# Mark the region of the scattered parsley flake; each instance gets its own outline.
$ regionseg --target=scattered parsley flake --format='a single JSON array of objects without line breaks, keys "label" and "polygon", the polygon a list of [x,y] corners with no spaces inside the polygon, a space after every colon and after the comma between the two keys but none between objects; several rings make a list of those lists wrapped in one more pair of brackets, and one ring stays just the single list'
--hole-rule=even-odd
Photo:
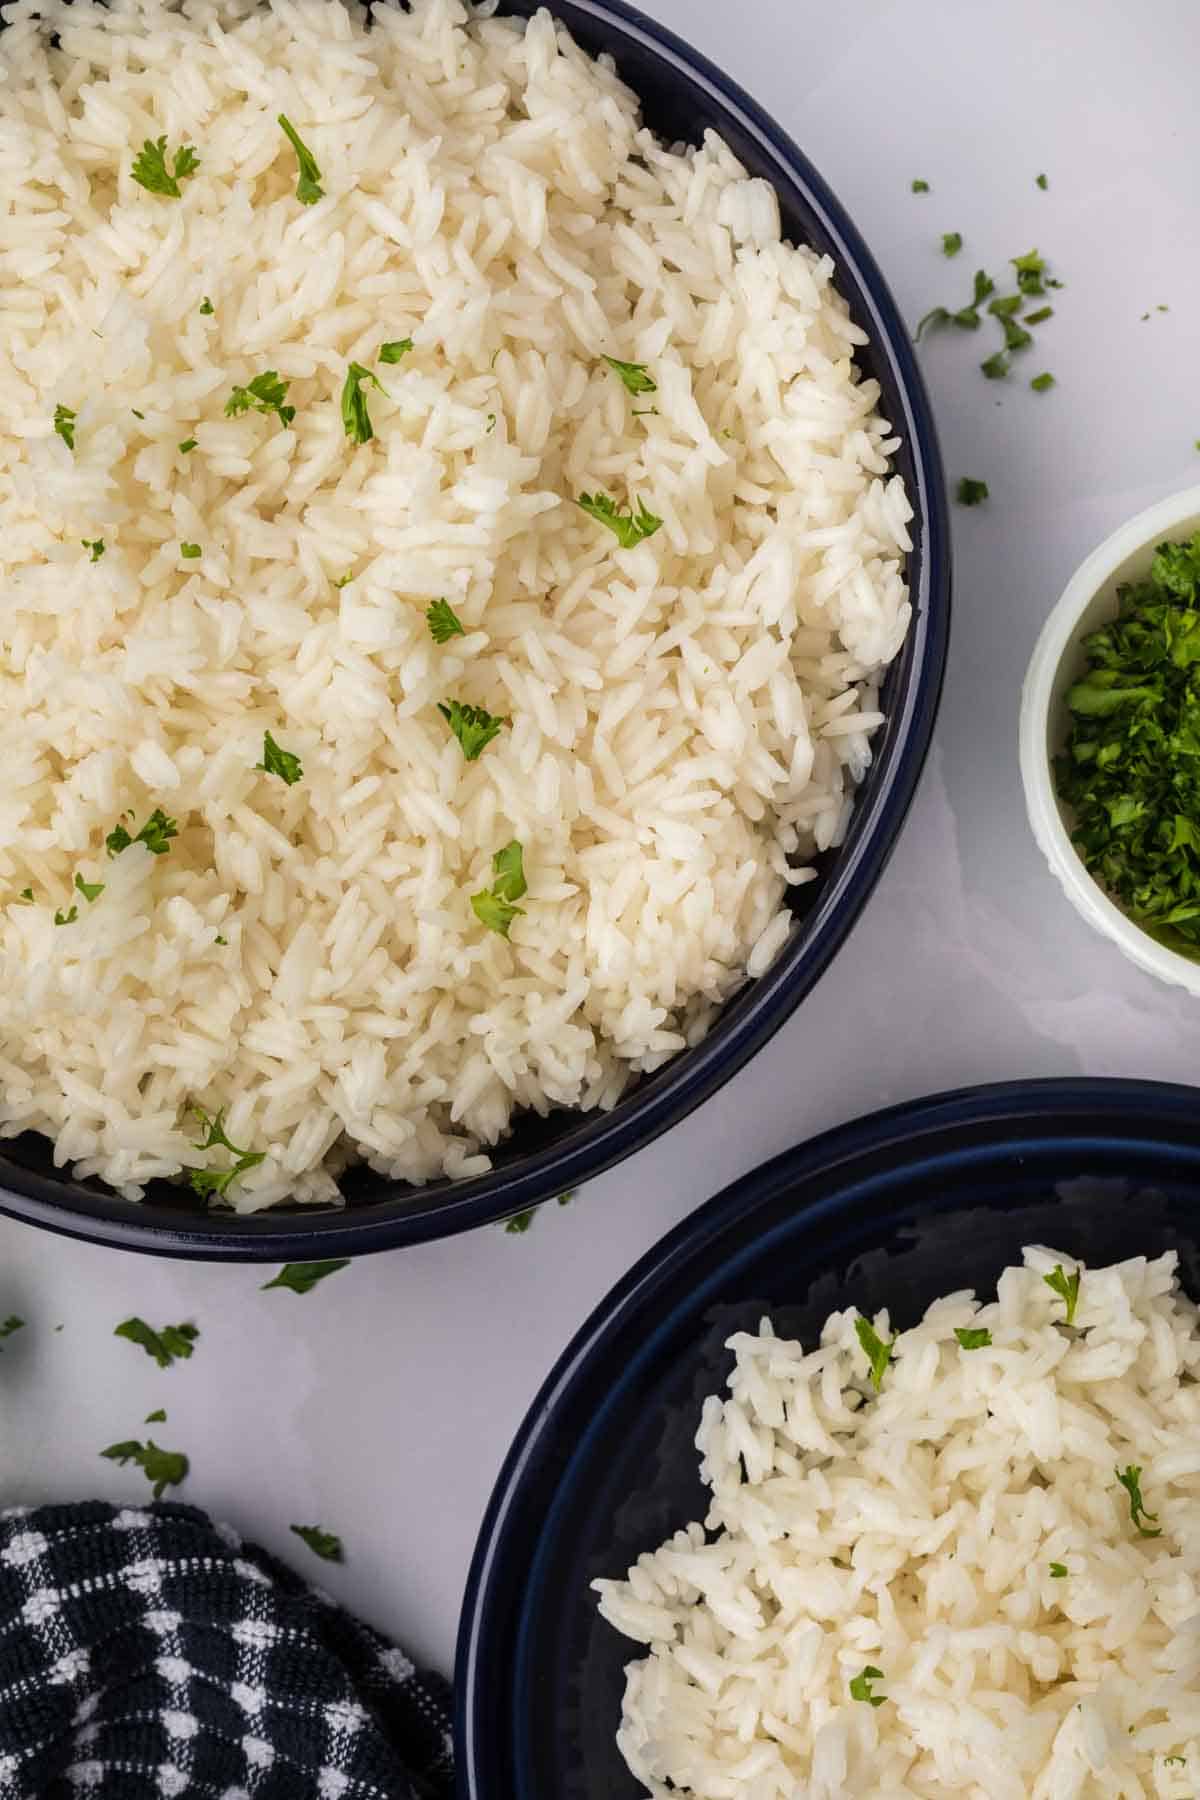
[{"label": "scattered parsley flake", "polygon": [[197,440],[193,438],[189,438],[179,442],[177,449],[182,454],[187,455],[197,447]]},{"label": "scattered parsley flake", "polygon": [[215,310],[209,297],[205,296],[198,310],[203,316],[212,316]]},{"label": "scattered parsley flake", "polygon": [[1142,1519],[1156,1521],[1158,1515],[1149,1511],[1144,1504],[1140,1486],[1141,1465],[1129,1465],[1123,1470],[1119,1468],[1113,1470],[1117,1481],[1126,1491],[1129,1497],[1131,1520],[1142,1537],[1155,1538],[1161,1535],[1161,1529],[1157,1527],[1151,1529],[1142,1523]]},{"label": "scattered parsley flake", "polygon": [[1046,392],[1055,385],[1055,377],[1050,372],[1044,372],[1031,379],[1030,387],[1037,392]]},{"label": "scattered parsley flake", "polygon": [[199,1334],[198,1328],[190,1323],[164,1326],[161,1331],[156,1331],[138,1316],[131,1316],[116,1327],[113,1334],[140,1346],[163,1369],[170,1367],[175,1360],[186,1360],[192,1356],[194,1343]]},{"label": "scattered parsley flake", "polygon": [[1067,1577],[1069,1572],[1067,1565],[1060,1562],[1052,1561],[1049,1565],[1049,1572],[1052,1579],[1061,1579]]},{"label": "scattered parsley flake", "polygon": [[319,1261],[286,1264],[272,1280],[262,1285],[262,1292],[277,1288],[286,1289],[298,1295],[307,1295],[321,1280],[351,1265],[349,1257]]},{"label": "scattered parsley flake", "polygon": [[264,731],[263,761],[253,766],[258,770],[278,776],[289,786],[296,784],[302,779],[303,770],[301,760],[296,754],[280,747],[269,731]]},{"label": "scattered parsley flake", "polygon": [[1048,179],[1045,173],[1039,173],[1036,178],[1035,185],[1040,189],[1044,191],[1048,189],[1049,184]]},{"label": "scattered parsley flake", "polygon": [[305,1526],[293,1524],[288,1528],[296,1535],[322,1560],[339,1563],[344,1562],[344,1552],[342,1540],[335,1534],[329,1532],[318,1526]]},{"label": "scattered parsley flake", "polygon": [[1165,1757],[1164,1761],[1166,1765],[1186,1766],[1186,1758],[1182,1755],[1172,1754]]},{"label": "scattered parsley flake", "polygon": [[514,839],[492,857],[492,869],[496,878],[491,888],[472,895],[470,902],[478,920],[489,929],[507,938],[513,918],[523,915],[523,909],[514,904],[528,892],[523,869],[523,851],[521,843]]},{"label": "scattered parsley flake", "polygon": [[963,1349],[968,1351],[991,1346],[993,1341],[989,1328],[955,1328],[955,1335],[958,1342]]},{"label": "scattered parsley flake", "polygon": [[100,538],[95,540],[80,540],[82,547],[90,551],[90,562],[94,564],[105,554],[106,547],[104,539]]},{"label": "scattered parsley flake", "polygon": [[68,911],[56,910],[54,914],[53,922],[56,927],[66,926],[72,924],[78,920],[79,915],[77,905],[72,905]]},{"label": "scattered parsley flake", "polygon": [[59,403],[55,408],[53,423],[53,428],[71,451],[75,450],[75,423],[77,416],[77,411]]},{"label": "scattered parsley flake", "polygon": [[896,1342],[896,1338],[885,1344],[869,1321],[860,1314],[855,1321],[855,1331],[868,1362],[871,1382],[877,1393],[881,1390],[884,1375],[892,1357]]},{"label": "scattered parsley flake", "polygon": [[34,900],[33,888],[27,887],[21,891],[19,898],[20,902],[26,904],[32,904]]},{"label": "scattered parsley flake", "polygon": [[969,507],[978,505],[990,498],[987,482],[963,476],[959,481],[955,496],[959,503]]},{"label": "scattered parsley flake", "polygon": [[442,645],[455,636],[466,636],[465,628],[445,599],[432,601],[426,612],[426,621],[435,643]]},{"label": "scattered parsley flake", "polygon": [[1005,316],[1001,321],[1004,333],[1006,351],[1019,351],[1028,347],[1033,342],[1032,335],[1013,319]]},{"label": "scattered parsley flake", "polygon": [[236,385],[225,405],[225,415],[229,417],[239,416],[252,409],[264,414],[275,413],[285,428],[290,425],[295,416],[295,407],[284,404],[291,381],[281,381],[276,370],[265,370],[244,386]]},{"label": "scattered parsley flake", "polygon": [[119,824],[105,839],[109,856],[116,856],[135,842],[142,842],[153,855],[162,855],[168,851],[170,841],[178,836],[178,822],[169,817],[160,809],[155,809],[139,832],[132,836],[123,825]]},{"label": "scattered parsley flake", "polygon": [[657,391],[657,384],[648,374],[647,365],[631,362],[626,362],[604,354],[603,360],[619,377],[630,395],[639,395]]},{"label": "scattered parsley flake", "polygon": [[413,339],[410,337],[405,339],[386,342],[382,345],[379,351],[379,359],[382,363],[392,365],[399,363],[405,355],[413,350]]},{"label": "scattered parsley flake", "polygon": [[181,1484],[188,1474],[189,1466],[188,1458],[184,1454],[161,1449],[150,1439],[143,1445],[139,1440],[130,1440],[112,1445],[100,1452],[102,1456],[123,1466],[131,1461],[140,1466],[151,1484],[153,1500],[159,1499],[166,1487]]},{"label": "scattered parsley flake", "polygon": [[144,422],[145,414],[135,408],[130,408],[132,415],[140,421]]},{"label": "scattered parsley flake", "polygon": [[1017,286],[1024,295],[1042,295],[1045,290],[1045,259],[1035,250],[1010,260],[1016,272]]},{"label": "scattered parsley flake", "polygon": [[1018,293],[1005,296],[998,296],[990,301],[987,308],[989,314],[998,318],[1003,319],[1016,313],[1024,303],[1024,297]]},{"label": "scattered parsley flake", "polygon": [[630,509],[622,512],[608,494],[598,491],[594,494],[581,493],[577,501],[578,506],[613,532],[622,548],[629,549],[653,535],[662,525],[662,519],[649,512],[643,501],[639,500],[637,514]]},{"label": "scattered parsley flake", "polygon": [[1033,312],[1024,315],[1023,322],[1028,325],[1035,325],[1043,323],[1053,316],[1054,309],[1047,304]]},{"label": "scattered parsley flake", "polygon": [[875,1707],[883,1706],[886,1697],[877,1695],[873,1691],[872,1686],[873,1682],[885,1679],[882,1670],[867,1664],[858,1676],[851,1679],[849,1683],[849,1693],[854,1700],[866,1702]]},{"label": "scattered parsley flake", "polygon": [[89,904],[94,903],[105,890],[106,883],[89,883],[77,872],[74,878],[74,887]]},{"label": "scattered parsley flake", "polygon": [[1066,1308],[1065,1324],[1073,1325],[1079,1297],[1081,1271],[1077,1268],[1067,1275],[1061,1264],[1056,1264],[1052,1272],[1043,1276],[1044,1283],[1064,1301]]},{"label": "scattered parsley flake", "polygon": [[6,1339],[25,1327],[25,1321],[15,1314],[7,1316],[0,1325],[0,1340]]},{"label": "scattered parsley flake", "polygon": [[387,393],[376,376],[362,365],[352,361],[349,366],[341,397],[341,410],[345,434],[360,445],[372,440],[374,433],[362,385],[370,381],[380,392]]},{"label": "scattered parsley flake", "polygon": [[439,703],[438,710],[447,721],[452,732],[458,740],[467,761],[475,761],[486,746],[499,734],[500,730],[511,722],[508,718],[490,715],[485,709],[451,699],[447,704]]},{"label": "scattered parsley flake", "polygon": [[963,246],[963,239],[961,233],[955,232],[943,233],[942,240],[942,251],[944,256],[950,258],[958,254]]},{"label": "scattered parsley flake", "polygon": [[186,542],[181,542],[180,549],[181,558],[190,560],[199,558],[202,554],[202,547],[198,544]]},{"label": "scattered parsley flake", "polygon": [[914,178],[911,184],[911,192],[914,194],[926,194],[931,191],[929,183],[925,180],[918,178]]},{"label": "scattered parsley flake", "polygon": [[199,1151],[218,1147],[224,1148],[236,1159],[228,1169],[193,1169],[189,1171],[189,1183],[199,1196],[217,1195],[224,1198],[236,1177],[265,1161],[266,1152],[253,1152],[239,1148],[230,1141],[223,1127],[224,1110],[219,1110],[212,1118],[200,1107],[194,1106],[190,1109],[200,1122],[205,1135],[195,1146]]},{"label": "scattered parsley flake", "polygon": [[535,1217],[536,1209],[531,1208],[517,1213],[507,1220],[504,1227],[506,1233],[514,1235],[523,1235],[530,1229]]},{"label": "scattered parsley flake", "polygon": [[159,1407],[147,1415],[143,1422],[147,1423],[167,1422],[167,1414],[164,1408]]},{"label": "scattered parsley flake", "polygon": [[497,421],[497,415],[494,413],[488,413],[486,417],[486,427],[488,435],[494,431]]},{"label": "scattered parsley flake", "polygon": [[154,140],[145,140],[141,151],[133,163],[131,172],[133,180],[149,193],[177,199],[181,197],[180,181],[194,173],[199,164],[199,159],[193,147],[185,146],[175,152],[172,166],[168,167],[166,148],[166,135]]},{"label": "scattered parsley flake", "polygon": [[228,942],[227,938],[219,934],[214,939],[214,944],[221,946],[227,946]]},{"label": "scattered parsley flake", "polygon": [[983,373],[989,379],[1003,379],[1009,374],[1009,366],[1007,358],[1003,351],[995,353],[979,365]]},{"label": "scattered parsley flake", "polygon": [[320,186],[321,172],[312,154],[305,145],[294,127],[282,112],[277,118],[277,122],[292,145],[297,157],[298,173],[296,196],[302,204],[312,205],[324,197],[324,189]]}]

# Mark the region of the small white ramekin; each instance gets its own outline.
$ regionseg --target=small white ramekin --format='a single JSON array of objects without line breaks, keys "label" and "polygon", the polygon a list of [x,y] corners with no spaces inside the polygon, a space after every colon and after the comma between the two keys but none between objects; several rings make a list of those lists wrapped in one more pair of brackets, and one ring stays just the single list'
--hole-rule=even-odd
[{"label": "small white ramekin", "polygon": [[1066,741],[1069,725],[1064,695],[1086,666],[1081,639],[1117,614],[1117,587],[1146,573],[1158,542],[1185,537],[1200,530],[1200,486],[1166,498],[1121,526],[1082,562],[1050,614],[1036,646],[1024,681],[1019,728],[1020,765],[1029,819],[1039,847],[1072,905],[1091,926],[1109,938],[1138,966],[1166,982],[1200,995],[1200,965],[1160,944],[1129,919],[1092,877],[1075,849],[1054,786],[1052,759]]}]

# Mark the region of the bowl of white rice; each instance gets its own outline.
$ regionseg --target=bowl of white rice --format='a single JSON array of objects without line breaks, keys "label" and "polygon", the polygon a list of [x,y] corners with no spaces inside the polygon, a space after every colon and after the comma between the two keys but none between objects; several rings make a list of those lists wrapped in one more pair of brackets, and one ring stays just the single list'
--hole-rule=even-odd
[{"label": "bowl of white rice", "polygon": [[631,1270],[585,1324],[536,1398],[498,1481],[473,1559],[458,1646],[458,1742],[464,1796],[479,1800],[829,1800],[1056,1800],[1139,1794],[1186,1800],[1200,1789],[1200,1165],[1193,1090],[1141,1082],[1069,1080],[969,1090],[876,1114],[779,1157],[692,1215]]},{"label": "bowl of white rice", "polygon": [[650,1140],[712,1094],[789,1016],[837,951],[881,872],[909,805],[933,727],[949,628],[949,555],[936,436],[906,330],[870,254],[821,177],[755,104],[673,37],[615,3],[344,5],[341,0],[114,0],[0,5],[0,159],[6,202],[0,299],[0,747],[0,1205],[35,1222],[134,1248],[234,1258],[364,1251],[502,1219],[576,1185]]}]

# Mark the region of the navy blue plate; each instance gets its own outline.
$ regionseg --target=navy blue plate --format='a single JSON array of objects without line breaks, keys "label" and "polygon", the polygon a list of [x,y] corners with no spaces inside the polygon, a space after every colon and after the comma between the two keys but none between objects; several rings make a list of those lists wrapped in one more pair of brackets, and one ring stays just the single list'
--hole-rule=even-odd
[{"label": "navy blue plate", "polygon": [[[912,629],[881,690],[886,716],[844,846],[826,861],[821,882],[793,891],[792,903],[803,924],[771,970],[730,1002],[706,1039],[640,1083],[608,1114],[555,1113],[548,1118],[521,1117],[484,1177],[412,1188],[359,1167],[342,1179],[345,1209],[281,1208],[248,1217],[206,1211],[183,1189],[156,1181],[142,1204],[126,1203],[98,1182],[81,1182],[53,1166],[49,1142],[31,1133],[0,1147],[0,1209],[45,1227],[129,1249],[211,1259],[274,1260],[357,1254],[450,1234],[505,1217],[583,1182],[651,1141],[715,1092],[769,1039],[809,991],[840,947],[882,872],[906,815],[928,747],[942,683],[949,627],[950,562],[943,477],[931,413],[904,322],[866,246],[826,184],[793,143],[745,93],[673,35],[618,0],[550,0],[549,6],[588,51],[611,53],[622,76],[643,100],[646,122],[668,140],[696,142],[707,128],[719,130],[751,173],[769,180],[778,194],[786,233],[834,256],[840,290],[872,341],[857,360],[882,386],[881,409],[903,441],[896,459],[914,509],[909,579],[914,614]],[[528,17],[540,0],[506,0],[499,10]]]},{"label": "navy blue plate", "polygon": [[572,1342],[531,1407],[498,1480],[478,1542],[467,1588],[457,1659],[457,1736],[462,1800],[639,1800],[643,1793],[615,1749],[625,1663],[644,1653],[598,1618],[588,1584],[598,1576],[621,1577],[638,1555],[708,1510],[693,1442],[704,1395],[722,1389],[734,1362],[724,1340],[770,1313],[780,1331],[813,1342],[830,1310],[853,1303],[869,1314],[885,1304],[901,1329],[941,1294],[968,1286],[990,1296],[1000,1271],[1036,1241],[1096,1265],[1177,1247],[1186,1289],[1200,1299],[1200,1106],[1194,1089],[1141,1082],[1076,1080],[1021,1083],[963,1091],[873,1115],[789,1152],[727,1189],[665,1237],[613,1290]]}]

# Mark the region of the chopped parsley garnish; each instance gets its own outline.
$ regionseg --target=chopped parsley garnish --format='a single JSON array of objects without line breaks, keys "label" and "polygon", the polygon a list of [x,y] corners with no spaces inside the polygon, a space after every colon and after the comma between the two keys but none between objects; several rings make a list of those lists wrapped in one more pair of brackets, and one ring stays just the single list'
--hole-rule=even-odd
[{"label": "chopped parsley garnish", "polygon": [[1007,351],[1017,351],[1027,348],[1033,341],[1031,334],[1027,331],[1011,317],[1002,317],[1001,322],[1004,331],[1005,347]]},{"label": "chopped parsley garnish", "polygon": [[202,1108],[193,1105],[192,1109],[206,1135],[194,1145],[198,1150],[206,1150],[219,1146],[229,1151],[236,1161],[226,1169],[193,1169],[189,1171],[189,1182],[195,1192],[202,1197],[215,1194],[224,1198],[236,1177],[265,1161],[265,1152],[253,1152],[241,1149],[230,1141],[223,1127],[223,1109],[210,1118]]},{"label": "chopped parsley garnish", "polygon": [[298,1295],[307,1295],[320,1281],[349,1266],[351,1259],[341,1258],[321,1261],[286,1264],[272,1280],[262,1285],[262,1292],[277,1288],[287,1289]]},{"label": "chopped parsley garnish", "polygon": [[499,733],[502,728],[510,723],[509,718],[492,716],[484,709],[452,699],[447,704],[439,703],[438,710],[447,721],[452,732],[458,740],[467,761],[475,761],[483,750]]},{"label": "chopped parsley garnish", "polygon": [[1053,316],[1054,309],[1048,304],[1030,313],[1025,314],[1023,322],[1028,325],[1036,325],[1044,322]]},{"label": "chopped parsley garnish", "polygon": [[915,194],[925,194],[931,191],[929,183],[925,180],[918,178],[914,178],[911,184],[911,191]]},{"label": "chopped parsley garnish", "polygon": [[1052,1579],[1061,1579],[1067,1577],[1069,1572],[1067,1565],[1060,1562],[1052,1561],[1049,1565],[1049,1572]]},{"label": "chopped parsley garnish", "polygon": [[143,1422],[147,1423],[167,1422],[167,1415],[166,1410],[160,1407],[147,1414]]},{"label": "chopped parsley garnish", "polygon": [[0,1340],[6,1339],[25,1326],[25,1321],[17,1315],[10,1315],[0,1323]]},{"label": "chopped parsley garnish", "polygon": [[622,512],[608,494],[598,491],[594,494],[581,493],[577,502],[581,509],[605,525],[615,534],[622,548],[631,548],[653,535],[661,526],[663,521],[648,511],[643,501],[639,501],[636,515],[631,509]]},{"label": "chopped parsley garnish", "polygon": [[170,841],[178,836],[178,824],[160,809],[155,809],[141,829],[133,837],[121,823],[106,837],[105,843],[109,856],[116,856],[135,842],[143,843],[152,854],[161,855],[168,852]]},{"label": "chopped parsley garnish", "polygon": [[67,926],[77,921],[79,916],[77,905],[72,905],[69,910],[65,912],[59,909],[54,912],[53,924],[57,927]]},{"label": "chopped parsley garnish", "polygon": [[210,298],[205,296],[198,310],[203,316],[211,316],[214,312],[214,308]]},{"label": "chopped parsley garnish", "polygon": [[54,410],[53,429],[62,439],[69,449],[75,450],[75,423],[77,415],[76,411],[59,403]]},{"label": "chopped parsley garnish", "polygon": [[106,547],[104,539],[100,538],[96,540],[81,540],[81,546],[90,551],[90,560],[94,565],[105,553]]},{"label": "chopped parsley garnish", "polygon": [[860,1315],[855,1319],[855,1331],[868,1362],[871,1382],[877,1393],[881,1389],[884,1375],[892,1357],[896,1342],[895,1338],[887,1343],[880,1339],[874,1328],[864,1316]]},{"label": "chopped parsley garnish", "polygon": [[159,1499],[166,1487],[182,1484],[189,1470],[188,1458],[183,1454],[162,1449],[149,1440],[144,1444],[137,1440],[129,1440],[112,1445],[100,1452],[101,1456],[124,1466],[131,1461],[141,1467],[152,1486],[152,1499]]},{"label": "chopped parsley garnish", "polygon": [[1141,1465],[1130,1465],[1123,1469],[1118,1468],[1113,1471],[1117,1481],[1125,1490],[1129,1498],[1131,1520],[1141,1536],[1147,1538],[1155,1538],[1161,1535],[1161,1529],[1156,1526],[1152,1529],[1141,1523],[1143,1519],[1154,1521],[1159,1517],[1145,1507],[1140,1487]]},{"label": "chopped parsley garnish", "polygon": [[987,308],[989,314],[998,318],[1003,319],[1017,313],[1024,303],[1023,297],[1019,293],[1005,296],[998,296],[990,301]]},{"label": "chopped parsley garnish", "polygon": [[1010,259],[1016,274],[1017,285],[1023,295],[1042,295],[1045,291],[1045,261],[1035,249],[1025,255]]},{"label": "chopped parsley garnish", "polygon": [[492,869],[496,878],[491,888],[472,894],[470,903],[479,921],[488,928],[507,938],[513,918],[523,915],[523,909],[513,904],[527,893],[523,869],[523,849],[518,840],[512,840],[492,857]]},{"label": "chopped parsley garnish", "polygon": [[284,427],[290,426],[295,414],[295,407],[284,404],[291,381],[282,381],[275,370],[266,370],[254,378],[245,386],[235,386],[224,407],[225,415],[231,417],[238,416],[252,410],[265,414],[275,413]]},{"label": "chopped parsley garnish", "polygon": [[1080,1269],[1075,1269],[1068,1275],[1060,1264],[1056,1264],[1052,1272],[1043,1276],[1044,1283],[1054,1291],[1064,1301],[1066,1309],[1065,1324],[1073,1325],[1078,1303],[1080,1286]]},{"label": "chopped parsley garnish", "polygon": [[199,544],[183,541],[180,546],[180,552],[181,558],[190,560],[199,558],[202,554],[202,549]]},{"label": "chopped parsley garnish", "polygon": [[1039,173],[1036,178],[1035,186],[1044,191],[1048,188],[1048,179],[1045,173]]},{"label": "chopped parsley garnish", "polygon": [[967,507],[979,505],[990,497],[987,482],[963,476],[959,481],[956,492],[956,498],[959,503]]},{"label": "chopped parsley garnish", "polygon": [[1173,1754],[1165,1757],[1164,1761],[1166,1765],[1186,1766],[1186,1759],[1183,1755]]},{"label": "chopped parsley garnish", "polygon": [[20,892],[19,901],[25,904],[33,904],[34,900],[33,888],[27,887]]},{"label": "chopped parsley garnish", "polygon": [[1031,379],[1030,385],[1033,390],[1039,392],[1044,392],[1055,386],[1055,379],[1052,373],[1044,372]]},{"label": "chopped parsley garnish", "polygon": [[494,413],[489,413],[486,417],[486,427],[488,435],[494,431],[497,421],[497,415]]},{"label": "chopped parsley garnish", "polygon": [[534,1220],[536,1209],[530,1208],[515,1214],[506,1221],[504,1228],[507,1234],[522,1235],[529,1230]]},{"label": "chopped parsley garnish", "polygon": [[957,232],[943,233],[942,240],[942,252],[948,258],[955,256],[960,252],[963,246],[963,239],[961,234]]},{"label": "chopped parsley garnish", "polygon": [[217,934],[214,940],[214,944],[221,946],[227,946],[228,942],[227,938],[219,934]]},{"label": "chopped parsley garnish", "polygon": [[976,270],[973,280],[973,297],[969,304],[955,311],[941,306],[933,308],[918,322],[913,341],[919,341],[927,326],[940,326],[950,322],[960,329],[978,329],[980,324],[979,306],[994,293],[994,283],[984,270]]},{"label": "chopped parsley garnish", "polygon": [[157,1332],[138,1316],[131,1316],[116,1327],[113,1334],[140,1346],[163,1369],[170,1367],[175,1360],[186,1360],[192,1356],[194,1343],[199,1334],[197,1327],[190,1323],[165,1326]]},{"label": "chopped parsley garnish", "polygon": [[379,359],[382,363],[392,365],[399,363],[405,355],[413,349],[413,338],[384,342],[379,351]]},{"label": "chopped parsley garnish", "polygon": [[1009,374],[1009,366],[1007,358],[1003,352],[996,352],[980,364],[982,372],[989,379],[1003,379]]},{"label": "chopped parsley garnish", "polygon": [[1065,697],[1072,725],[1065,749],[1055,762],[1056,791],[1074,815],[1073,842],[1087,868],[1136,924],[1180,954],[1200,960],[1200,702],[1196,676],[1200,657],[1200,534],[1158,546],[1145,577],[1118,589],[1118,617],[1083,640],[1089,666]]},{"label": "chopped parsley garnish", "polygon": [[263,761],[253,766],[257,769],[278,776],[290,787],[300,781],[303,773],[301,761],[297,755],[280,747],[270,732],[266,731],[264,735]]},{"label": "chopped parsley garnish", "polygon": [[104,891],[106,884],[102,883],[89,883],[77,872],[74,878],[74,887],[89,904],[94,903]]},{"label": "chopped parsley garnish", "polygon": [[189,454],[197,447],[197,440],[193,438],[189,438],[179,442],[177,447],[179,452],[184,455]]},{"label": "chopped parsley garnish", "polygon": [[649,376],[646,365],[630,362],[625,362],[604,354],[603,360],[619,377],[626,388],[631,395],[638,395],[657,391],[657,383]]},{"label": "chopped parsley garnish", "polygon": [[130,408],[132,415],[140,421],[144,422],[145,416],[141,411],[135,408]]},{"label": "chopped parsley garnish", "polygon": [[288,1528],[296,1535],[322,1560],[340,1563],[344,1561],[343,1543],[339,1536],[329,1532],[318,1526],[305,1526],[293,1524]]},{"label": "chopped parsley garnish", "polygon": [[199,164],[199,159],[193,147],[183,146],[174,153],[172,165],[168,166],[165,135],[155,140],[145,140],[141,151],[133,163],[131,172],[133,180],[149,193],[174,198],[181,198],[180,181],[194,173]]},{"label": "chopped parsley garnish", "polygon": [[296,196],[301,203],[307,205],[314,204],[324,196],[324,189],[320,186],[321,172],[312,154],[305,145],[286,115],[280,114],[277,121],[296,153],[298,168]]},{"label": "chopped parsley garnish", "polygon": [[866,1665],[859,1675],[849,1681],[850,1696],[855,1700],[869,1703],[872,1707],[879,1707],[885,1703],[885,1697],[873,1693],[873,1682],[885,1679],[882,1671],[871,1665]]},{"label": "chopped parsley garnish", "polygon": [[341,397],[341,412],[346,435],[359,445],[370,441],[374,435],[363,384],[369,382],[382,392],[387,393],[375,375],[359,363],[352,361],[349,366]]},{"label": "chopped parsley garnish", "polygon": [[454,636],[466,636],[465,628],[445,599],[439,599],[431,603],[426,612],[426,621],[435,643],[442,645]]},{"label": "chopped parsley garnish", "polygon": [[960,1346],[965,1350],[974,1350],[992,1345],[992,1338],[989,1328],[955,1328],[955,1336]]}]

